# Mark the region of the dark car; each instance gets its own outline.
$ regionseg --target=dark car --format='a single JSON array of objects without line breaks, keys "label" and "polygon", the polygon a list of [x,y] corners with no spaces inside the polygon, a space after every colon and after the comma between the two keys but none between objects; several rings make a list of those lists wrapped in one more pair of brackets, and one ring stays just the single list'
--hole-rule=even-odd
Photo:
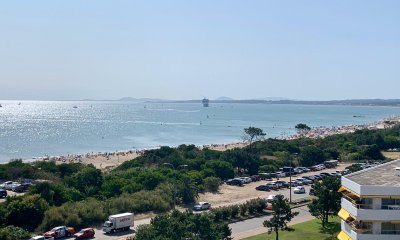
[{"label": "dark car", "polygon": [[252,181],[252,182],[259,181],[261,180],[261,176],[259,175],[254,175],[250,176],[250,177]]},{"label": "dark car", "polygon": [[15,192],[24,192],[32,185],[28,183],[24,183],[19,185],[14,187],[13,190]]},{"label": "dark car", "polygon": [[330,177],[333,176],[331,174],[326,172],[322,172],[321,174],[320,172],[320,176],[323,178]]},{"label": "dark car", "polygon": [[312,181],[313,184],[314,182],[318,180],[313,176],[304,176],[301,178],[307,179],[311,181]]},{"label": "dark car", "polygon": [[228,185],[239,186],[243,186],[243,182],[241,180],[237,179],[229,179],[231,180],[227,180],[226,183]]},{"label": "dark car", "polygon": [[289,183],[285,181],[276,181],[276,183],[280,186],[284,188],[289,188]]},{"label": "dark car", "polygon": [[270,191],[270,187],[267,185],[259,185],[261,186],[257,186],[255,189],[259,191]]},{"label": "dark car", "polygon": [[7,197],[7,191],[4,189],[0,189],[0,198],[4,198]]}]

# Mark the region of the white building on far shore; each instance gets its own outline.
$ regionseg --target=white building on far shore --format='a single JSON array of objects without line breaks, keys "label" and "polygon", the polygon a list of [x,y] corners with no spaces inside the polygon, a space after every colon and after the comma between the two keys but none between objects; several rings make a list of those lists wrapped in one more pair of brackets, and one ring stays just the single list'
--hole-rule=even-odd
[{"label": "white building on far shore", "polygon": [[380,165],[341,177],[342,186],[339,190],[343,195],[341,202],[342,209],[338,212],[341,219],[341,231],[337,238],[341,240],[400,240],[400,160],[396,160]]}]

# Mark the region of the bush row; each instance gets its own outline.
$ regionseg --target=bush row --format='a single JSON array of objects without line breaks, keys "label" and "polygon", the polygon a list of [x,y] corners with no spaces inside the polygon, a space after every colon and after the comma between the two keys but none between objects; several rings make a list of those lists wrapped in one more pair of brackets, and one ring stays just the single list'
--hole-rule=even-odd
[{"label": "bush row", "polygon": [[262,213],[265,208],[267,204],[266,200],[258,198],[257,199],[253,199],[245,202],[246,203],[222,207],[215,208],[211,209],[211,211],[214,215],[214,220],[217,221],[225,221],[231,219],[236,219],[240,217],[244,217],[249,215],[253,215],[256,213]]}]

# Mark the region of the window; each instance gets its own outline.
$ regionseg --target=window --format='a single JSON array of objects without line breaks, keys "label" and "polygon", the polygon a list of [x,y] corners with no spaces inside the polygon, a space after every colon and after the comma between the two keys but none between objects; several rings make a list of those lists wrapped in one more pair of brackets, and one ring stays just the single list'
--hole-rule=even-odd
[{"label": "window", "polygon": [[394,209],[399,210],[400,208],[400,199],[393,199],[389,198],[385,198],[383,199],[382,200],[382,209]]},{"label": "window", "polygon": [[398,224],[387,222],[383,222],[381,226],[381,233],[384,234],[400,234],[400,224]]}]

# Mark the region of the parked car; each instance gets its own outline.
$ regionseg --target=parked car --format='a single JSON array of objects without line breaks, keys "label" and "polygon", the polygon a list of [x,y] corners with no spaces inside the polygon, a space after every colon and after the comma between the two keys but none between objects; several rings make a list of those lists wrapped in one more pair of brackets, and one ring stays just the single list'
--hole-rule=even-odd
[{"label": "parked car", "polygon": [[17,185],[12,188],[12,191],[17,192],[25,192],[31,185],[32,184],[25,183]]},{"label": "parked car", "polygon": [[322,177],[319,175],[315,175],[313,176],[317,181],[322,180]]},{"label": "parked car", "polygon": [[297,194],[301,194],[305,193],[305,188],[303,186],[299,186],[295,188],[294,189],[294,193]]},{"label": "parked car", "polygon": [[13,187],[18,185],[21,183],[15,182],[6,182],[4,185],[5,189],[8,190],[12,190]]},{"label": "parked car", "polygon": [[320,176],[323,177],[323,178],[333,176],[331,174],[326,172],[324,172],[320,173]]},{"label": "parked car", "polygon": [[4,189],[0,189],[0,198],[4,198],[7,197],[7,191]]},{"label": "parked car", "polygon": [[227,180],[226,183],[228,185],[239,186],[243,186],[243,182],[241,180],[235,179],[229,179],[231,180]]},{"label": "parked car", "polygon": [[299,179],[302,179],[305,184],[308,185],[313,183],[313,181],[309,179],[303,177]]},{"label": "parked car", "polygon": [[268,180],[272,179],[272,177],[270,173],[259,173],[259,177],[260,175],[261,180]]},{"label": "parked car", "polygon": [[240,178],[236,178],[242,180],[244,184],[247,184],[252,182],[252,179],[249,177],[238,177]]},{"label": "parked car", "polygon": [[301,186],[305,185],[304,181],[301,179],[296,179],[294,180],[297,184],[297,186]]},{"label": "parked car", "polygon": [[50,236],[35,236],[29,239],[30,240],[54,240],[54,238]]},{"label": "parked car", "polygon": [[318,180],[313,176],[304,176],[301,178],[305,179],[309,179],[308,180],[312,181],[313,184],[314,182]]},{"label": "parked car", "polygon": [[277,195],[269,195],[266,199],[267,202],[271,202],[274,201]]},{"label": "parked car", "polygon": [[276,178],[282,178],[286,177],[286,174],[284,172],[280,171],[278,172],[276,172]]},{"label": "parked car", "polygon": [[0,189],[6,189],[6,186],[12,184],[12,181],[7,181],[1,184],[0,185]]},{"label": "parked car", "polygon": [[74,235],[75,239],[82,239],[89,238],[93,238],[95,234],[95,232],[93,228],[86,228],[81,230],[75,234]]},{"label": "parked car", "polygon": [[75,232],[74,228],[70,227],[63,226],[59,226],[52,229],[44,234],[45,237],[53,237],[54,239],[68,237],[69,237],[76,233]]},{"label": "parked car", "polygon": [[260,185],[255,188],[256,190],[261,191],[270,191],[270,187],[266,184],[262,184],[264,185]]},{"label": "parked car", "polygon": [[295,169],[294,167],[294,171],[296,174],[300,174],[304,172],[303,171],[301,168],[297,167]]},{"label": "parked car", "polygon": [[289,188],[289,183],[288,182],[279,180],[280,181],[276,181],[276,182],[278,185],[279,186],[282,188],[282,187],[287,188]]},{"label": "parked car", "polygon": [[193,208],[193,210],[198,211],[206,210],[210,209],[211,205],[210,203],[206,202],[200,202],[196,204],[195,204]]},{"label": "parked car", "polygon": [[250,177],[252,181],[253,182],[260,181],[261,180],[261,176],[259,175],[254,175],[250,176]]},{"label": "parked car", "polygon": [[279,188],[279,186],[275,183],[277,182],[269,182],[264,185],[267,185],[270,189],[274,190],[278,190]]},{"label": "parked car", "polygon": [[298,182],[294,180],[293,179],[290,183],[289,181],[290,186],[293,187],[297,187],[298,186]]},{"label": "parked car", "polygon": [[310,172],[311,170],[309,168],[305,167],[297,167],[299,168],[304,172]]}]

